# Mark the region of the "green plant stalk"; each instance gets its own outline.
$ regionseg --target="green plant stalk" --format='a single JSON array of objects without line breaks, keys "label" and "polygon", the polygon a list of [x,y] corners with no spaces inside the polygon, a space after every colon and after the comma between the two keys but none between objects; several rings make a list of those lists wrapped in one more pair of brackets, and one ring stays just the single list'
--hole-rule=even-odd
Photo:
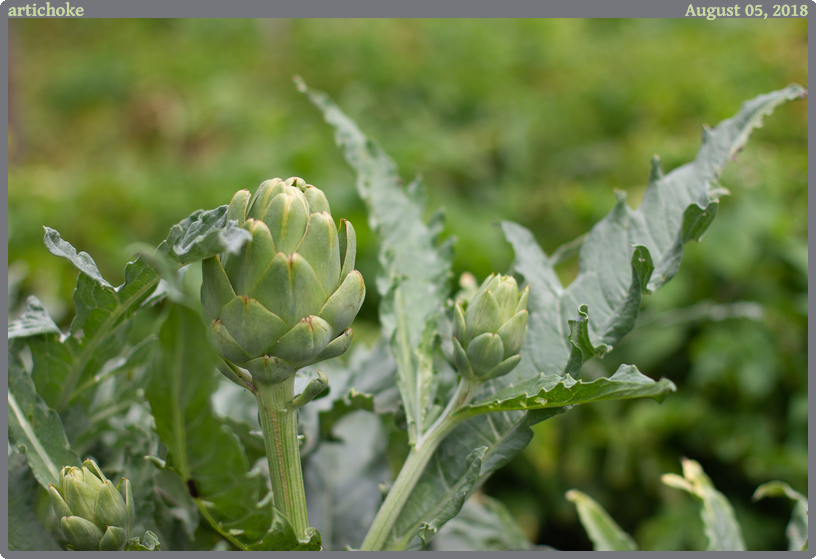
[{"label": "green plant stalk", "polygon": [[[360,549],[364,551],[383,550],[395,523],[412,492],[439,444],[464,419],[454,413],[469,402],[475,388],[474,384],[462,378],[455,393],[441,415],[428,431],[419,437],[417,443],[411,450],[396,479],[372,524]],[[393,550],[403,550],[403,545],[397,544]]]},{"label": "green plant stalk", "polygon": [[288,517],[299,539],[306,539],[306,530],[309,526],[298,442],[298,411],[287,409],[294,398],[294,374],[283,382],[270,385],[256,384],[256,397],[259,409],[260,423],[263,433],[272,484],[274,506]]}]

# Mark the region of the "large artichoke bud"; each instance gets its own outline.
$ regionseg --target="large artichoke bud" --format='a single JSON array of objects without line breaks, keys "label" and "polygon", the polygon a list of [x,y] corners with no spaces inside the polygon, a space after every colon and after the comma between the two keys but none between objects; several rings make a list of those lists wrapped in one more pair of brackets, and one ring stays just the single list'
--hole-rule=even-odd
[{"label": "large artichoke bud", "polygon": [[328,202],[322,191],[299,178],[294,177],[287,180],[274,179],[263,182],[253,197],[248,190],[237,191],[230,204],[226,219],[235,220],[251,233],[252,241],[246,244],[238,255],[223,254],[203,261],[202,306],[211,323],[214,340],[221,355],[229,362],[250,372],[254,383],[275,384],[287,379],[299,368],[341,355],[350,347],[353,332],[349,327],[359,310],[365,295],[365,286],[361,273],[355,269],[356,239],[353,227],[347,220],[341,220],[339,229],[335,227]]},{"label": "large artichoke bud", "polygon": [[454,329],[453,333],[454,353],[454,363],[461,374],[473,380],[485,380],[502,376],[510,372],[518,363],[520,359],[519,352],[526,336],[528,313],[526,307],[529,290],[529,286],[519,293],[517,282],[512,276],[491,275],[481,285],[469,302],[457,302],[454,307]]},{"label": "large artichoke bud", "polygon": [[115,488],[93,460],[86,460],[81,467],[62,467],[59,478],[59,487],[50,484],[49,491],[51,501],[63,532],[73,549],[83,551],[123,551],[135,520],[135,513],[130,482],[123,477]]}]

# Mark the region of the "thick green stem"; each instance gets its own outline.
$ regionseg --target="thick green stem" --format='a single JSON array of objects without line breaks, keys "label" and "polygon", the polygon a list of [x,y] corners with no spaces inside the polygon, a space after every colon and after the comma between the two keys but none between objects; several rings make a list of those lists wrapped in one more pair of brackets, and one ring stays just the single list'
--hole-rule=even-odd
[{"label": "thick green stem", "polygon": [[454,412],[467,403],[472,394],[473,386],[468,382],[462,380],[444,412],[428,431],[420,437],[416,445],[411,451],[380,509],[362,545],[360,550],[383,550],[387,543],[394,525],[429,461],[442,440],[461,422],[460,418],[454,416]]},{"label": "thick green stem", "polygon": [[287,406],[294,399],[294,375],[281,383],[270,385],[256,384],[256,397],[259,408],[260,423],[262,428],[272,484],[274,504],[289,520],[299,538],[305,539],[308,520],[298,441],[298,414],[296,410],[287,410]]}]

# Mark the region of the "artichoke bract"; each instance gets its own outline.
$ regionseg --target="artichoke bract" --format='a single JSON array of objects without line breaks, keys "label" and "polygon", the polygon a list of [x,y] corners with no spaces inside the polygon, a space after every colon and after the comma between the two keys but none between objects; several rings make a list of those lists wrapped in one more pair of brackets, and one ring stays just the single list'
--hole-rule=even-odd
[{"label": "artichoke bract", "polygon": [[515,279],[509,276],[491,275],[480,286],[469,302],[457,302],[454,307],[453,341],[454,347],[454,363],[460,374],[478,382],[502,376],[510,372],[520,361],[519,352],[526,336],[528,313],[526,309],[529,286],[520,293]]},{"label": "artichoke bract", "polygon": [[227,212],[227,220],[234,220],[251,233],[252,239],[237,255],[226,253],[204,260],[201,300],[204,311],[211,322],[213,338],[222,357],[229,362],[250,372],[253,383],[276,384],[288,378],[299,368],[341,355],[349,348],[353,333],[349,327],[359,310],[365,296],[365,286],[362,275],[355,269],[356,239],[352,225],[344,219],[337,228],[331,216],[329,204],[323,192],[299,178],[294,177],[284,181],[279,178],[265,181],[251,197],[249,190],[241,190],[234,195]]},{"label": "artichoke bract", "polygon": [[59,520],[61,529],[73,549],[83,551],[122,551],[128,541],[135,518],[135,512],[130,482],[126,478],[122,478],[116,487],[107,479],[94,461],[86,460],[81,467],[62,467],[59,478],[59,486],[49,485],[49,493],[52,505]]}]

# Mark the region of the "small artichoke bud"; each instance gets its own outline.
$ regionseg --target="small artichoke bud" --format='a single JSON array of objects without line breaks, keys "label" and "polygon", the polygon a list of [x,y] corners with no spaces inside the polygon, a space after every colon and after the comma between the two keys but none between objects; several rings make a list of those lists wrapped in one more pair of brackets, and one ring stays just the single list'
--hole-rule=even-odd
[{"label": "small artichoke bud", "polygon": [[359,271],[355,270],[356,238],[353,227],[345,219],[336,228],[325,194],[296,176],[287,180],[275,179],[265,181],[251,197],[247,189],[236,193],[228,209],[227,218],[236,221],[252,234],[252,240],[236,255],[220,254],[204,261],[201,300],[205,315],[210,321],[214,342],[221,356],[230,363],[250,372],[253,384],[275,384],[289,378],[297,369],[343,354],[350,346],[353,332],[349,327],[359,310],[365,297],[365,284]]},{"label": "small artichoke bud", "polygon": [[495,378],[509,373],[520,361],[519,352],[526,336],[528,313],[526,309],[529,286],[520,293],[515,279],[509,276],[491,275],[482,284],[469,301],[455,302],[453,327],[454,363],[463,376],[480,381]]},{"label": "small artichoke bud", "polygon": [[49,496],[63,532],[73,549],[83,551],[120,551],[124,549],[135,521],[135,512],[130,482],[124,477],[115,488],[111,481],[107,479],[94,461],[86,460],[81,467],[63,467],[60,473],[59,486],[49,485]]}]

